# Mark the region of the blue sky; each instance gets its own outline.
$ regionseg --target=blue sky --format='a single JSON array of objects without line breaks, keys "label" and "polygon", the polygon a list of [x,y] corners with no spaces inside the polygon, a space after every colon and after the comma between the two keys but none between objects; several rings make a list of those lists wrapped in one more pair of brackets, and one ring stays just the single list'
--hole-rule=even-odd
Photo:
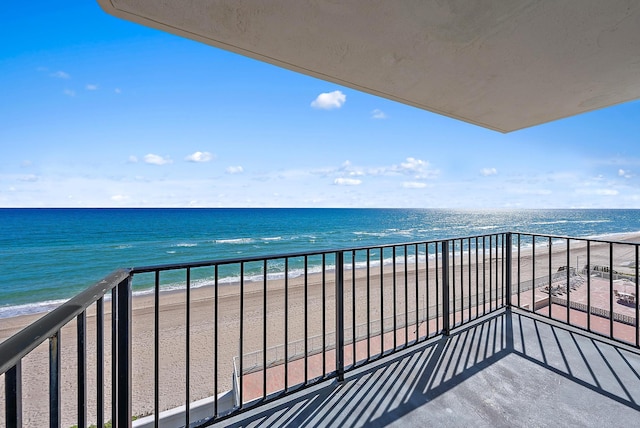
[{"label": "blue sky", "polygon": [[106,15],[94,1],[12,2],[3,9],[0,52],[0,207],[363,207],[474,208],[640,208],[640,102],[636,101],[508,134],[502,134],[285,70]]}]

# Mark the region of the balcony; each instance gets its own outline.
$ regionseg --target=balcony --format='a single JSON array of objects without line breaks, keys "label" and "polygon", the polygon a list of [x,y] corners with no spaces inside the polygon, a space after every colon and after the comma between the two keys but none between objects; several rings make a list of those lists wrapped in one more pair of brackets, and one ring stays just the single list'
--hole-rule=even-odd
[{"label": "balcony", "polygon": [[[638,326],[638,258],[640,244],[520,233],[501,233],[426,242],[136,268],[117,271],[0,344],[0,369],[4,407],[1,417],[6,425],[103,426],[110,419],[115,426],[302,425],[316,426],[409,425],[570,425],[599,426],[615,417],[616,425],[635,423],[640,405],[640,330]],[[154,285],[152,295],[131,298],[135,282]],[[161,292],[164,284],[180,281],[185,285],[181,290]],[[47,401],[33,398],[42,395],[42,385],[48,386]]]}]

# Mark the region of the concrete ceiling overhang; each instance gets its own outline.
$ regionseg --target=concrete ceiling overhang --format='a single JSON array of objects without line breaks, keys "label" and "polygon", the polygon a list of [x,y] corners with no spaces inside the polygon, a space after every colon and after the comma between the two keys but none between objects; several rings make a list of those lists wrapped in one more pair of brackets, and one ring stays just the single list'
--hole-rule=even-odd
[{"label": "concrete ceiling overhang", "polygon": [[640,98],[640,0],[344,0],[98,0],[103,9],[112,15],[345,86],[503,132],[507,132]]}]

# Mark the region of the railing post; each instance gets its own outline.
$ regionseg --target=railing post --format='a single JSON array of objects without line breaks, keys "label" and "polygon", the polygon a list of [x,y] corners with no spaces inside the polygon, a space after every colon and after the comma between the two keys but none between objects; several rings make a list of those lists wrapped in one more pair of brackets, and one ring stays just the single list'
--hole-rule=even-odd
[{"label": "railing post", "polygon": [[506,236],[506,254],[506,262],[505,266],[506,272],[505,284],[506,302],[506,307],[509,308],[512,306],[511,298],[512,300],[512,233],[507,231]]},{"label": "railing post", "polygon": [[344,255],[342,251],[336,252],[335,284],[336,290],[335,295],[336,311],[335,309],[336,319],[336,369],[339,383],[340,382],[344,381]]},{"label": "railing post", "polygon": [[61,354],[60,341],[60,336],[61,332],[59,329],[56,334],[49,338],[49,422],[49,426],[52,428],[61,427],[61,362],[60,358]]},{"label": "railing post", "polygon": [[6,406],[5,410],[6,420],[6,426],[12,428],[14,427],[18,428],[22,427],[22,384],[21,361],[18,361],[15,366],[8,370],[5,375],[5,394]]},{"label": "railing post", "polygon": [[450,333],[450,315],[449,288],[449,241],[442,241],[442,285],[443,307],[443,333],[448,336]]},{"label": "railing post", "polygon": [[116,377],[117,387],[114,393],[113,401],[117,409],[115,413],[114,426],[119,428],[126,427],[130,428],[132,423],[131,416],[131,309],[131,284],[132,276],[130,275],[116,286],[117,309],[113,315],[117,320],[116,328],[117,342],[117,371],[112,375]]}]

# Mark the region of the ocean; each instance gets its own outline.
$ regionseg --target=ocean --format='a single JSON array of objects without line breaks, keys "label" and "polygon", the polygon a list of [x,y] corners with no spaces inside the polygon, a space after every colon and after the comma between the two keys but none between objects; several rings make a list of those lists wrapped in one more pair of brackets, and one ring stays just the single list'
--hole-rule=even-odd
[{"label": "ocean", "polygon": [[[534,210],[484,211],[413,209],[0,209],[0,318],[49,310],[102,278],[117,268],[207,260],[268,255],[431,240],[508,231],[587,237],[640,231],[640,210]],[[134,282],[134,293],[149,293],[149,284]]]}]

